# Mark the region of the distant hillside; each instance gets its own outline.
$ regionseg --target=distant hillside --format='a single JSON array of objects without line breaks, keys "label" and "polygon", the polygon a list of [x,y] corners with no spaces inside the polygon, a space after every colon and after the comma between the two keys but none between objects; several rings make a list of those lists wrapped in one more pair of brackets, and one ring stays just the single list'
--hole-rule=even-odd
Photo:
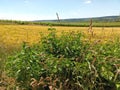
[{"label": "distant hillside", "polygon": [[[71,27],[69,26],[74,27],[88,27],[90,24],[90,19],[92,18],[75,18],[71,19],[61,19],[59,23],[58,20],[41,20],[27,21],[23,21],[9,20],[0,20],[0,25],[12,25],[10,24],[14,25],[12,24],[19,25],[35,25],[50,26],[67,26]],[[107,16],[103,17],[93,17],[92,19],[93,21],[92,26],[95,27],[120,27],[120,16]]]},{"label": "distant hillside", "polygon": [[[94,21],[99,21],[101,22],[104,21],[102,22],[106,21],[110,21],[115,22],[116,21],[120,21],[120,16],[106,16],[102,17],[92,17],[93,22]],[[71,19],[62,19],[59,21],[64,22],[85,22],[90,20],[92,18],[73,18]],[[57,20],[36,20],[33,22],[57,22]]]}]

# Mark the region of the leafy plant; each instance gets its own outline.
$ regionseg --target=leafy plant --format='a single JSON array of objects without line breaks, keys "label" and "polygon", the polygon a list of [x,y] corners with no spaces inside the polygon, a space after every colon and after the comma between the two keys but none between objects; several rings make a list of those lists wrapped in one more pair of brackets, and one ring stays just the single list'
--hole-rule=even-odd
[{"label": "leafy plant", "polygon": [[7,72],[8,72],[10,76],[15,77],[16,81],[20,83],[22,85],[20,86],[28,87],[29,85],[30,80],[32,77],[39,78],[40,71],[39,73],[38,69],[39,69],[43,66],[40,64],[40,60],[38,59],[41,59],[37,57],[39,57],[39,53],[35,52],[35,50],[30,47],[24,42],[23,45],[21,52],[18,53],[14,56],[9,57],[9,58],[6,65]]}]

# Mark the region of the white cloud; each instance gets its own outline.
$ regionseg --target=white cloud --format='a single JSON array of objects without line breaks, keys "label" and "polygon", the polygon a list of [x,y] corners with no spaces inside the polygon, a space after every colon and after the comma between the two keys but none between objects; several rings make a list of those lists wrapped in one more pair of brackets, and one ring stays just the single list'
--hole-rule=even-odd
[{"label": "white cloud", "polygon": [[89,4],[92,3],[92,0],[85,0],[85,4]]}]

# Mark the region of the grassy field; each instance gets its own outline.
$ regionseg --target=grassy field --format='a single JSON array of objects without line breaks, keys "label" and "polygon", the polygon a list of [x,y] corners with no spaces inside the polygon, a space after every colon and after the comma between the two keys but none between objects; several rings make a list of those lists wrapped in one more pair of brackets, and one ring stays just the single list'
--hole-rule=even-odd
[{"label": "grassy field", "polygon": [[[29,44],[38,43],[40,39],[40,33],[47,34],[49,32],[48,29],[48,28],[52,28],[48,26],[29,25],[0,25],[0,38],[1,36],[0,41],[0,53],[3,53],[0,56],[3,57],[4,57],[4,54],[11,53],[14,49],[18,49],[24,41],[25,42],[29,42]],[[90,37],[92,36],[88,33],[88,27],[67,27],[58,26],[54,27],[51,27],[56,29],[58,35],[63,32],[67,32],[76,31],[74,32],[80,31],[86,34],[85,35],[85,36],[87,40],[90,39],[94,41],[100,40],[103,41],[110,40],[114,39],[115,36],[119,36],[120,34],[120,28],[118,27],[93,27],[94,35],[94,37]]]},{"label": "grassy field", "polygon": [[[22,43],[24,42],[28,42],[30,46],[31,45],[39,42],[41,38],[40,35],[41,32],[42,34],[47,35],[50,31],[47,29],[50,28],[55,28],[58,36],[59,36],[63,33],[61,32],[72,32],[74,36],[74,32],[83,32],[84,34],[84,39],[82,39],[88,42],[92,42],[91,43],[99,41],[102,43],[106,42],[107,41],[111,41],[115,40],[115,38],[120,36],[120,27],[93,27],[94,34],[92,37],[90,33],[88,33],[88,27],[65,27],[57,26],[51,27],[47,26],[31,25],[0,25],[0,77],[4,77],[4,64],[6,60],[6,58],[10,55],[14,53],[14,51],[20,50],[21,46]],[[65,41],[64,40],[65,37],[63,37],[63,40],[61,36],[61,40]],[[76,40],[73,37],[71,39]],[[64,43],[65,45],[65,42],[61,42]],[[69,39],[67,36],[68,40],[69,40]],[[76,39],[78,39],[77,37]],[[10,82],[10,79],[9,80]]]},{"label": "grassy field", "polygon": [[[65,26],[74,27],[88,27],[90,23],[90,19],[86,19],[88,20],[83,21],[85,20],[81,21],[82,20],[74,21],[75,20],[71,21],[66,21],[62,20],[64,21],[61,20],[59,23],[56,19],[56,21],[44,21],[46,22],[42,21],[37,21],[39,22],[31,21],[21,21],[7,20],[0,20],[0,25],[37,25],[50,26],[48,25],[57,26],[62,26],[67,27]],[[109,20],[103,19],[104,20],[98,19],[100,20],[94,20],[93,18],[93,25],[91,26],[98,27],[104,27],[102,26],[107,27],[120,27],[120,22],[118,18],[116,20],[112,19],[114,20],[111,20],[107,19]]]},{"label": "grassy field", "polygon": [[[4,43],[6,45],[16,45],[20,44],[24,41],[26,41],[30,43],[37,43],[39,40],[40,36],[40,32],[45,33],[43,34],[47,34],[48,32],[48,30],[49,26],[40,26],[32,25],[34,26],[30,25],[0,25],[0,37],[1,43]],[[93,27],[95,37],[92,38],[100,39],[104,37],[107,39],[113,38],[114,33],[115,35],[119,35],[120,33],[120,28],[118,27],[108,27],[110,28],[106,27],[108,28],[103,27],[105,28],[101,27]],[[77,31],[81,31],[87,34],[88,27],[63,27],[59,26],[61,27],[54,27],[52,28],[56,28],[56,29],[58,33],[62,32]]]}]

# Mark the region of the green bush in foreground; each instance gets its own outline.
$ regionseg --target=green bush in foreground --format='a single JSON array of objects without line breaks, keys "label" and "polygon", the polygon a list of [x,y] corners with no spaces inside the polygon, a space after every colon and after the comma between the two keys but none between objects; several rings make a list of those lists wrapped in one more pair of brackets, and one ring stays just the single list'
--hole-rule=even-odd
[{"label": "green bush in foreground", "polygon": [[120,50],[120,43],[118,38],[114,43],[108,42],[104,44],[97,44],[85,42],[82,40],[83,36],[80,32],[77,32],[63,33],[59,36],[56,35],[56,30],[51,30],[50,28],[50,33],[46,36],[42,36],[42,39],[40,43],[36,45],[30,47],[25,43],[23,43],[23,47],[21,51],[15,55],[10,57],[7,62],[6,65],[8,75],[14,77],[18,85],[25,88],[25,89],[29,89],[31,88],[41,90],[47,88],[66,90],[115,90],[120,87],[120,73],[118,64],[120,63],[120,54],[119,56]]}]

